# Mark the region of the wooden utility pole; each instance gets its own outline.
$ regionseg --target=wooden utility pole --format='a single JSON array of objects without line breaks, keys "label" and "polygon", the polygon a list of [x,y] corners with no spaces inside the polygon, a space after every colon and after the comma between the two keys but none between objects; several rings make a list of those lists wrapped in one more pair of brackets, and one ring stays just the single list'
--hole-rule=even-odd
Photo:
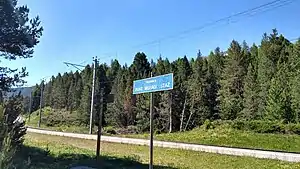
[{"label": "wooden utility pole", "polygon": [[32,87],[31,89],[30,97],[29,100],[30,98],[29,103],[29,113],[28,111],[29,115],[28,118],[28,122],[30,122],[31,113],[32,105]]},{"label": "wooden utility pole", "polygon": [[40,100],[40,104],[39,117],[38,126],[39,128],[41,124],[42,114],[42,110],[43,96],[44,81],[45,80],[42,80],[41,85],[41,91]]},{"label": "wooden utility pole", "polygon": [[93,119],[94,103],[94,99],[95,85],[96,73],[97,57],[95,57],[94,60],[93,76],[92,87],[91,102],[90,117],[89,132],[89,134],[92,134],[93,128]]},{"label": "wooden utility pole", "polygon": [[102,124],[103,108],[103,103],[104,105],[103,100],[104,90],[105,89],[101,88],[100,95],[100,110],[98,120],[98,126],[97,139],[97,143],[96,156],[99,160],[100,154],[100,148],[101,140],[102,128]]}]

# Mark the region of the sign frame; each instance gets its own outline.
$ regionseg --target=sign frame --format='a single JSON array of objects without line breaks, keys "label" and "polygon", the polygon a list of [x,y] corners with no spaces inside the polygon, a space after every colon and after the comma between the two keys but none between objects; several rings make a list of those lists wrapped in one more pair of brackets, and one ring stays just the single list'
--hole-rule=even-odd
[{"label": "sign frame", "polygon": [[136,79],[133,83],[133,94],[138,94],[155,92],[162,91],[172,90],[174,85],[173,74],[174,73],[168,73],[170,74],[166,74],[148,78],[137,80]]},{"label": "sign frame", "polygon": [[174,77],[173,73],[166,74],[158,76],[153,77],[153,73],[151,71],[151,76],[152,77],[133,81],[133,94],[135,95],[137,94],[150,93],[150,129],[149,158],[149,169],[153,169],[153,121],[153,107],[154,99],[153,94],[154,92],[172,90],[174,86]]}]

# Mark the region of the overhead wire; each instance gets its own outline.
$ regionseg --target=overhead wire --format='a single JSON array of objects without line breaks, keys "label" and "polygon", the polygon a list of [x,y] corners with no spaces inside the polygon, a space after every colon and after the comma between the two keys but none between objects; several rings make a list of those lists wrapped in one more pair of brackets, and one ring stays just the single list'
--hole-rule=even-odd
[{"label": "overhead wire", "polygon": [[[228,24],[233,23],[231,20],[235,18],[240,17],[246,16],[247,17],[252,16],[269,11],[289,4],[297,0],[275,0],[270,2],[269,2],[249,9],[235,14],[224,17],[197,27],[185,30],[172,35],[167,36],[139,45],[133,46],[133,48],[139,48],[145,46],[153,45],[155,44],[159,44],[163,41],[165,41],[171,39],[178,39],[176,38],[183,39],[180,36],[188,34],[202,30],[206,28],[223,22],[227,25]],[[237,22],[239,21],[234,21]]]},{"label": "overhead wire", "polygon": [[[158,49],[160,54],[161,49],[161,45],[162,41],[170,40],[173,39],[173,41],[180,39],[186,38],[186,35],[184,38],[183,35],[185,35],[190,34],[194,32],[204,31],[206,29],[205,28],[217,25],[217,24],[224,23],[223,27],[224,26],[229,24],[238,22],[241,19],[245,17],[250,17],[263,13],[288,5],[297,0],[273,0],[273,1],[254,7],[234,14],[224,17],[221,18],[196,27],[179,32],[175,34],[166,36],[149,42],[138,45],[133,46],[132,48],[140,48],[145,46],[154,45],[159,45]],[[113,58],[112,52],[110,53],[106,53],[107,57],[101,57],[101,59]],[[238,20],[233,20],[236,18]]]}]

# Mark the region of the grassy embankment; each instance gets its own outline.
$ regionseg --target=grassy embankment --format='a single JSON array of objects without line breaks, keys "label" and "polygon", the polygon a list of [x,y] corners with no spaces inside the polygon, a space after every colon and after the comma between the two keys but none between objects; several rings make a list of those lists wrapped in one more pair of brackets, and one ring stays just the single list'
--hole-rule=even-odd
[{"label": "grassy embankment", "polygon": [[[108,168],[112,169],[117,168],[148,168],[147,164],[148,160],[148,147],[144,146],[138,146],[122,144],[102,143],[102,156],[99,162],[96,161],[94,155],[95,141],[69,138],[63,137],[42,135],[38,134],[28,133],[26,136],[25,143],[26,147],[24,151],[20,156],[26,160],[30,155],[31,169],[60,169],[69,168],[75,165],[84,165],[97,168]],[[268,169],[270,168],[275,169],[286,168],[293,169],[300,168],[300,163],[291,163],[273,160],[259,159],[247,157],[240,157],[214,154],[172,149],[156,148],[154,150],[154,162],[156,166],[155,168],[163,168],[167,169],[176,168],[187,168],[196,169],[203,168],[218,169],[222,168],[231,169],[238,169],[242,168],[249,169],[259,169],[263,168]]]},{"label": "grassy embankment", "polygon": [[[229,127],[224,126],[220,126],[213,129],[204,129],[200,128],[185,132],[179,132],[167,134],[156,134],[154,139],[158,140],[189,143],[209,145],[224,146],[230,147],[249,148],[255,149],[270,150],[290,152],[300,152],[300,136],[295,134],[269,134],[257,133],[250,131],[245,131],[233,129]],[[81,126],[69,126],[51,127],[43,125],[40,127],[51,130],[68,132],[81,133],[88,133],[88,128]],[[134,135],[113,135],[115,136],[135,138],[143,138],[147,139],[149,136],[149,134],[138,134]],[[31,121],[27,125],[35,127],[37,126],[38,117],[35,112],[31,117]]]}]

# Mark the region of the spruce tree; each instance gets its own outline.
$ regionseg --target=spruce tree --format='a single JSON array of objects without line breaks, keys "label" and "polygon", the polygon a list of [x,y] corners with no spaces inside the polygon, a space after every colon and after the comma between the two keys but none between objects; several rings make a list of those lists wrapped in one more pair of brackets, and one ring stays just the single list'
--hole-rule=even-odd
[{"label": "spruce tree", "polygon": [[92,68],[88,64],[82,72],[82,77],[83,89],[81,94],[81,98],[79,112],[79,116],[81,120],[82,118],[82,122],[84,125],[88,125],[89,124],[90,110],[91,101],[91,97],[92,75]]},{"label": "spruce tree", "polygon": [[44,105],[47,106],[53,107],[52,103],[53,101],[53,95],[52,97],[53,93],[52,91],[53,89],[53,82],[55,81],[55,77],[53,76],[52,76],[50,81],[46,84],[45,85],[44,94],[43,92],[44,99],[43,97],[44,103]]},{"label": "spruce tree", "polygon": [[[173,62],[173,66],[172,66],[174,74],[174,91],[172,91],[172,104],[174,105],[173,109],[173,113],[175,117],[174,124],[178,130],[178,126],[180,131],[182,131],[185,124],[184,123],[186,117],[187,103],[187,96],[188,98],[187,91],[187,86],[188,86],[187,82],[192,71],[190,64],[186,56],[182,57],[184,58],[180,58]],[[179,122],[179,126],[177,123],[176,125],[177,119]]]},{"label": "spruce tree", "polygon": [[225,66],[223,74],[222,73],[221,87],[220,92],[219,90],[220,96],[221,118],[224,119],[232,119],[230,120],[237,118],[238,113],[243,109],[243,79],[246,71],[245,68],[245,61],[246,59],[244,54],[240,45],[237,41],[232,41],[230,47],[227,52],[229,54],[226,58]]},{"label": "spruce tree", "polygon": [[150,74],[151,69],[150,68],[150,64],[147,59],[147,56],[143,53],[138,52],[135,56],[132,64],[130,69],[133,74],[136,80],[137,79],[141,79],[149,76]]},{"label": "spruce tree", "polygon": [[262,116],[258,111],[259,99],[258,101],[259,91],[259,86],[257,80],[257,71],[254,65],[250,64],[248,67],[248,71],[246,76],[245,78],[244,95],[244,99],[243,106],[244,108],[240,115],[240,117],[248,120],[258,119],[262,118]]},{"label": "spruce tree", "polygon": [[65,107],[66,103],[66,99],[65,88],[64,83],[63,76],[59,73],[56,78],[54,82],[53,83],[53,107],[57,109],[61,109]]},{"label": "spruce tree", "polygon": [[127,78],[125,72],[126,72],[126,68],[124,68],[124,67],[119,69],[115,78],[114,79],[113,87],[111,87],[115,90],[114,93],[114,101],[112,104],[108,104],[108,110],[106,118],[106,121],[112,125],[114,125],[118,127],[127,127],[129,124],[129,119],[128,115],[125,111],[125,105],[124,107],[126,95],[125,94],[126,84]]},{"label": "spruce tree", "polygon": [[[131,118],[133,119],[137,118],[137,124],[139,127],[141,131],[143,131],[147,130],[148,122],[147,122],[149,118],[149,106],[145,106],[150,104],[149,103],[149,96],[146,94],[140,94],[138,95],[134,95],[132,98],[132,103],[134,107],[134,109],[131,113]],[[135,56],[134,59],[133,63],[130,67],[130,70],[135,80],[138,79],[148,78],[150,75],[151,69],[150,64],[148,60],[146,55],[143,53],[138,52]],[[132,91],[131,86],[129,91],[133,92]],[[133,85],[129,81],[130,86]]]},{"label": "spruce tree", "polygon": [[295,120],[293,120],[297,123],[299,123],[300,107],[300,66],[300,40],[298,40],[293,46],[291,58],[290,59],[291,71],[290,75],[291,75],[290,81],[291,85],[291,97],[292,107],[294,114]]},{"label": "spruce tree", "polygon": [[[106,64],[96,65],[96,74],[95,93],[94,104],[95,108],[94,117],[95,125],[98,125],[99,123],[100,112],[101,104],[101,97],[103,98],[102,109],[102,125],[105,126],[106,124],[105,120],[105,116],[107,109],[107,102],[108,94],[110,94],[111,90],[112,87],[108,77],[106,76],[107,72],[105,72],[109,69],[106,69]],[[101,90],[103,91],[102,96],[101,95]]]},{"label": "spruce tree", "polygon": [[281,35],[278,35],[278,33],[276,29],[274,29],[271,35],[264,34],[258,53],[258,81],[260,86],[259,99],[259,112],[264,112],[267,101],[268,92],[270,88],[271,79],[273,78],[277,71],[277,65],[279,60],[284,63],[287,62],[288,56],[288,52],[290,44],[290,42]]},{"label": "spruce tree", "polygon": [[214,69],[210,66],[209,66],[206,72],[204,84],[205,88],[204,98],[208,109],[209,115],[206,117],[211,120],[215,120],[220,118],[218,94],[219,87],[216,75],[215,74]]},{"label": "spruce tree", "polygon": [[211,71],[215,72],[215,75],[218,81],[220,80],[222,72],[223,72],[224,65],[225,59],[224,52],[223,54],[218,46],[214,51],[209,54],[208,59],[209,64],[213,70]]},{"label": "spruce tree", "polygon": [[40,85],[36,84],[34,88],[33,87],[32,98],[32,111],[35,111],[39,109],[40,102],[41,90]]},{"label": "spruce tree", "polygon": [[257,119],[261,119],[262,117],[262,112],[259,112],[259,98],[258,100],[259,94],[259,84],[257,78],[258,57],[258,48],[254,43],[250,49],[250,54],[248,57],[248,61],[249,65],[247,69],[247,74],[245,78],[244,87],[244,93],[243,110],[239,115],[239,117],[249,120]]},{"label": "spruce tree", "polygon": [[[172,132],[172,123],[173,117],[171,107],[171,100],[170,102],[171,95],[171,91],[162,91],[164,92],[159,92],[155,94],[155,102],[154,104],[157,109],[155,116],[154,123],[154,125],[158,131],[167,131]],[[163,59],[159,57],[153,71],[155,75],[161,75],[166,74],[171,72],[171,65],[168,59]]]},{"label": "spruce tree", "polygon": [[285,64],[278,64],[278,70],[275,76],[272,78],[270,88],[268,92],[266,109],[265,110],[265,118],[271,120],[282,120],[286,122],[290,122],[294,119],[293,114],[291,107],[292,106],[290,94],[290,89],[289,80],[288,82],[289,77],[288,66]]},{"label": "spruce tree", "polygon": [[74,90],[75,88],[73,96],[74,97],[73,99],[73,103],[74,109],[78,110],[80,105],[81,97],[82,92],[83,88],[82,78],[79,72],[77,70],[74,74]]},{"label": "spruce tree", "polygon": [[[188,97],[187,104],[189,108],[189,114],[186,119],[185,129],[183,130],[189,129],[196,126],[193,125],[197,125],[202,124],[204,120],[209,118],[210,114],[209,110],[206,103],[205,96],[205,82],[206,68],[207,64],[204,64],[203,58],[202,57],[198,55],[198,56],[194,62],[192,62],[193,73],[192,74],[188,81],[187,93]],[[196,120],[196,124],[192,122]]]}]

